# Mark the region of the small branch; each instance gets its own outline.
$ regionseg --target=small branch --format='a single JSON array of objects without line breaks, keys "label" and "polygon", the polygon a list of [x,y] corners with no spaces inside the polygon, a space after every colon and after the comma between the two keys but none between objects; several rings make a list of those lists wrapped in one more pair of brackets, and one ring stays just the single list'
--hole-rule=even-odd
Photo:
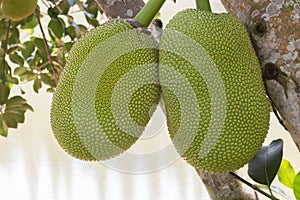
[{"label": "small branch", "polygon": [[232,172],[229,172],[231,175],[237,179],[250,187],[258,192],[271,199],[272,200],[280,200],[275,197],[265,192],[254,185],[245,180],[236,174]]},{"label": "small branch", "polygon": [[38,7],[37,9],[36,7],[35,14],[37,19],[41,32],[43,39],[46,49],[46,51],[49,62],[50,65],[54,75],[54,78],[57,85],[58,81],[58,74],[54,66],[50,51],[49,46],[48,46],[46,37],[43,29],[42,26],[40,19],[39,13],[40,14]]},{"label": "small branch", "polygon": [[196,5],[197,9],[205,11],[210,11],[211,13],[211,7],[209,1],[210,0],[196,0]]}]

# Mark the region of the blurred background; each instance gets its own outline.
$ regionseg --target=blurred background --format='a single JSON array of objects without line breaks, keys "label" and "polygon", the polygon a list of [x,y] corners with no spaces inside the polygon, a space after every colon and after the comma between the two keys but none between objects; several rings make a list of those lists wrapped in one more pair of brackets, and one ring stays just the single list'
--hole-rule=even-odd
[{"label": "blurred background", "polygon": [[[201,200],[210,199],[194,168],[178,157],[171,144],[168,136],[165,118],[162,112],[158,109],[141,138],[128,152],[114,159],[104,162],[86,162],[74,159],[67,154],[60,148],[51,131],[49,116],[52,95],[41,90],[39,94],[34,93],[32,89],[32,83],[28,84],[21,84],[22,89],[26,92],[25,97],[33,107],[35,111],[26,113],[26,121],[15,130],[11,129],[8,138],[0,137],[0,199],[15,200],[79,200],[83,199],[96,200],[113,200],[117,199],[140,200],[163,200],[167,199],[178,200]],[[300,155],[289,135],[279,124],[272,114],[270,131],[264,144],[268,144],[273,140],[281,137],[284,141],[284,158],[291,162],[296,171],[300,171]],[[168,0],[161,11],[161,19],[165,25],[179,10],[194,6],[193,1],[178,0],[176,6],[172,1]],[[212,5],[213,12],[226,12],[218,0],[213,0]],[[277,185],[293,198],[291,191],[280,184],[276,178],[273,185]],[[161,157],[164,161],[155,156],[149,157],[144,155],[153,155],[162,150]],[[19,94],[20,90],[16,86],[12,94]],[[46,26],[48,19],[46,15],[43,19]],[[78,14],[78,18],[82,17]]]}]

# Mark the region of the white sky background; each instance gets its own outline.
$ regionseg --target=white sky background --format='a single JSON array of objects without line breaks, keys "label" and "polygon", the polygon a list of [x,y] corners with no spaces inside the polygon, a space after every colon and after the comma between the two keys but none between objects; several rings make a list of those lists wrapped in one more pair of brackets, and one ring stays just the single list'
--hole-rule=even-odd
[{"label": "white sky background", "polygon": [[[34,107],[35,112],[27,112],[25,123],[21,125],[15,130],[11,129],[8,138],[4,138],[0,137],[0,199],[15,200],[78,200],[86,199],[93,200],[141,200],[164,200],[168,199],[177,200],[204,200],[209,198],[200,180],[192,167],[180,158],[161,169],[151,173],[139,174],[130,174],[117,171],[110,168],[99,162],[95,163],[82,162],[73,158],[68,155],[59,147],[52,134],[49,120],[49,116],[52,94],[47,93],[43,90],[38,94],[33,93],[32,83],[20,85],[26,92],[25,96],[30,104]],[[163,116],[158,112],[144,135],[144,139],[138,141],[128,152],[140,152],[147,153],[158,150],[156,148],[162,148],[170,142],[168,137],[165,123],[162,123]],[[300,170],[299,153],[288,135],[278,123],[276,119],[272,116],[270,129],[266,144],[270,143],[273,139],[283,138],[285,143],[284,154],[284,158],[289,159],[296,170]],[[188,7],[194,7],[194,1],[178,0],[177,5],[173,4],[171,0],[168,0],[161,11],[161,15],[164,25],[178,11]],[[212,4],[213,11],[218,12],[224,11],[219,1],[215,0]],[[291,192],[275,180],[275,184],[281,187],[292,196]],[[18,87],[13,87],[13,94],[20,94]],[[152,130],[156,130],[157,135],[151,135]]]}]

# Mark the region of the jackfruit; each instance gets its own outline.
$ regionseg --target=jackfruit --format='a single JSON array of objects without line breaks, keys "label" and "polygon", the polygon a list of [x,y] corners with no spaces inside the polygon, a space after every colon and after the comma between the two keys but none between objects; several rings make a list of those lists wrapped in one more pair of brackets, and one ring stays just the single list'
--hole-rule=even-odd
[{"label": "jackfruit", "polygon": [[160,88],[158,82],[158,53],[157,42],[153,37],[135,29],[128,23],[121,19],[113,19],[89,32],[73,45],[67,60],[67,63],[58,83],[57,89],[53,97],[51,109],[51,123],[53,132],[58,142],[64,150],[74,157],[84,160],[103,160],[111,158],[118,155],[126,150],[134,144],[143,131],[156,107],[159,101],[160,95]]},{"label": "jackfruit", "polygon": [[1,7],[3,16],[13,21],[18,21],[23,19],[27,17],[34,12],[34,11],[37,6],[37,0],[3,0]]},{"label": "jackfruit", "polygon": [[170,136],[179,154],[191,165],[201,170],[211,173],[224,173],[238,169],[246,164],[257,152],[261,146],[268,132],[270,113],[270,106],[266,96],[259,63],[246,29],[238,18],[230,14],[216,14],[195,9],[187,9],[177,13],[167,25],[162,35],[160,45],[160,64],[159,73],[162,95],[167,115],[167,123]]}]

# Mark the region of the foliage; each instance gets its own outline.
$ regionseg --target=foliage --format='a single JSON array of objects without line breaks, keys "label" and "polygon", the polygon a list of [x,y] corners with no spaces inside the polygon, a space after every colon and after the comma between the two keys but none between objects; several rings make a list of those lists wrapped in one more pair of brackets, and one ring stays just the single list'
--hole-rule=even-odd
[{"label": "foliage", "polygon": [[[56,87],[59,76],[66,63],[66,58],[74,42],[78,40],[89,28],[76,22],[75,14],[80,14],[84,17],[86,21],[91,27],[95,27],[99,25],[97,18],[100,13],[97,5],[94,0],[87,0],[83,1],[75,0],[39,0],[39,6],[35,12],[26,18],[20,21],[14,22],[2,17],[0,11],[0,135],[7,136],[8,128],[17,128],[18,123],[23,123],[25,119],[23,114],[28,110],[33,110],[22,96],[26,92],[20,90],[21,96],[10,96],[11,89],[18,86],[21,88],[21,83],[27,82],[31,82],[33,86],[33,90],[37,93],[44,87],[49,92],[54,92]],[[47,27],[40,20],[48,21]],[[13,101],[17,104],[14,106],[10,105]],[[47,8],[40,10],[43,7]]]},{"label": "foliage", "polygon": [[263,189],[265,188],[265,186],[269,189],[271,196],[275,198],[272,193],[273,191],[279,194],[286,199],[290,199],[283,190],[278,187],[271,185],[277,174],[278,180],[284,185],[293,190],[295,196],[297,200],[300,199],[300,171],[297,175],[293,167],[289,161],[285,159],[282,159],[283,151],[283,142],[280,138],[276,140],[272,141],[269,145],[261,147],[260,150],[248,164],[248,174],[254,181],[263,185],[257,186]]}]

